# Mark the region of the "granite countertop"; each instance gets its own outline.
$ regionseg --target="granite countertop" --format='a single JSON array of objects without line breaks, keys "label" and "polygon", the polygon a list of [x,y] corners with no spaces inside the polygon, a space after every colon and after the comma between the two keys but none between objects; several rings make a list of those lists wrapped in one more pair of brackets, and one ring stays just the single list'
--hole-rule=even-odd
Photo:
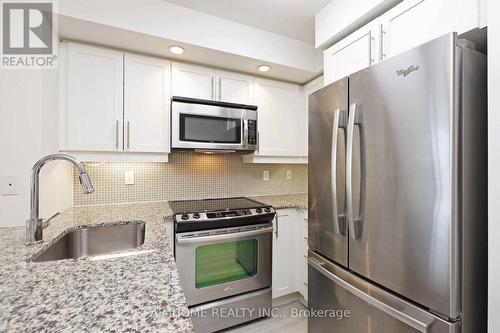
[{"label": "granite countertop", "polygon": [[[166,201],[160,202],[73,207],[52,219],[44,231],[44,244],[28,247],[24,245],[25,227],[14,227],[0,228],[0,332],[70,331],[130,331],[153,332],[192,332],[193,328],[189,313],[168,239],[164,217],[172,217],[172,211]],[[128,256],[102,260],[79,259],[35,263],[30,261],[70,230],[91,226],[131,223],[142,221],[146,222],[145,242],[141,247],[131,250]],[[277,208],[307,208],[307,194],[257,196],[251,198]]]},{"label": "granite countertop", "polygon": [[[23,227],[0,228],[0,332],[70,331],[74,332],[93,331],[192,332],[193,328],[168,239],[163,216],[172,216],[167,202],[129,204],[79,207],[72,208],[51,220],[49,225],[44,231],[44,244],[26,248],[24,244],[25,231]],[[91,225],[129,223],[138,220],[146,222],[145,242],[141,247],[134,249],[132,255],[118,258],[94,261],[89,259],[67,260],[35,263],[26,261],[57,240],[68,230]]]},{"label": "granite countertop", "polygon": [[276,209],[292,208],[305,209],[309,208],[307,202],[308,202],[307,193],[303,193],[299,194],[292,194],[278,195],[260,196],[250,197],[250,198],[268,205],[272,206]]}]

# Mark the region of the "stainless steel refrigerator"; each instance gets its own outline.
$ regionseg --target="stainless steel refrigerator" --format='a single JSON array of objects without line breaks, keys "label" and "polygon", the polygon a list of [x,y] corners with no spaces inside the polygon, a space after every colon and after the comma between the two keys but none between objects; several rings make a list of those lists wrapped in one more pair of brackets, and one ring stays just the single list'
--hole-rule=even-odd
[{"label": "stainless steel refrigerator", "polygon": [[309,99],[309,230],[308,287],[310,308],[329,312],[313,312],[308,324],[310,333],[323,332],[353,333],[460,332],[471,333],[486,332],[487,265],[487,155],[486,56],[470,47],[470,43],[458,39],[456,34],[451,33],[344,78],[311,95]]}]

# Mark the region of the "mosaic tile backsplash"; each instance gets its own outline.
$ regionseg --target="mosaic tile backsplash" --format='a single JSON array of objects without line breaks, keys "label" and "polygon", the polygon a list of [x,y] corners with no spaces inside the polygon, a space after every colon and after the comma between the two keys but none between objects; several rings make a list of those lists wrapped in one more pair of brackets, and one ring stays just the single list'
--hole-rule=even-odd
[{"label": "mosaic tile backsplash", "polygon": [[[96,191],[89,195],[82,194],[79,183],[78,174],[75,168],[73,179],[74,187],[74,206],[84,205],[172,200],[215,198],[239,196],[248,196],[303,193],[307,192],[307,166],[291,164],[246,164],[242,162],[242,157],[238,155],[211,155],[177,152],[169,155],[169,163],[125,162],[87,163],[86,168]],[[134,171],[135,185],[125,185],[125,171]],[[263,181],[263,170],[269,170],[269,181]],[[286,176],[287,169],[292,171],[292,179],[287,181]]]}]

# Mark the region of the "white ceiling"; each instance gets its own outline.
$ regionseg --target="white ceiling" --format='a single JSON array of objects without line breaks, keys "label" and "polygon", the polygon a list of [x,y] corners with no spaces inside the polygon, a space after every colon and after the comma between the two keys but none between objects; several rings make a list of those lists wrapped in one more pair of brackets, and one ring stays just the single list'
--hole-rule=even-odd
[{"label": "white ceiling", "polygon": [[314,15],[331,1],[329,0],[208,0],[164,0],[172,3],[198,11],[243,24],[289,37],[307,42],[314,43]]}]

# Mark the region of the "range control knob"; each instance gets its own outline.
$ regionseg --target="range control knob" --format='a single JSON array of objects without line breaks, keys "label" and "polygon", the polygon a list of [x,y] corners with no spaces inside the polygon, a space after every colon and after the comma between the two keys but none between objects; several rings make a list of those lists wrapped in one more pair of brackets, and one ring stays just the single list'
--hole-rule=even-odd
[{"label": "range control knob", "polygon": [[269,207],[267,207],[263,210],[266,210],[264,211],[268,213],[271,212],[271,208]]},{"label": "range control knob", "polygon": [[181,219],[184,220],[188,220],[189,219],[189,215],[187,214],[182,214]]},{"label": "range control knob", "polygon": [[199,219],[200,218],[200,214],[198,213],[194,213],[193,216],[194,219]]},{"label": "range control knob", "polygon": [[257,207],[256,212],[260,214],[261,212],[262,214],[262,208],[258,208]]}]

